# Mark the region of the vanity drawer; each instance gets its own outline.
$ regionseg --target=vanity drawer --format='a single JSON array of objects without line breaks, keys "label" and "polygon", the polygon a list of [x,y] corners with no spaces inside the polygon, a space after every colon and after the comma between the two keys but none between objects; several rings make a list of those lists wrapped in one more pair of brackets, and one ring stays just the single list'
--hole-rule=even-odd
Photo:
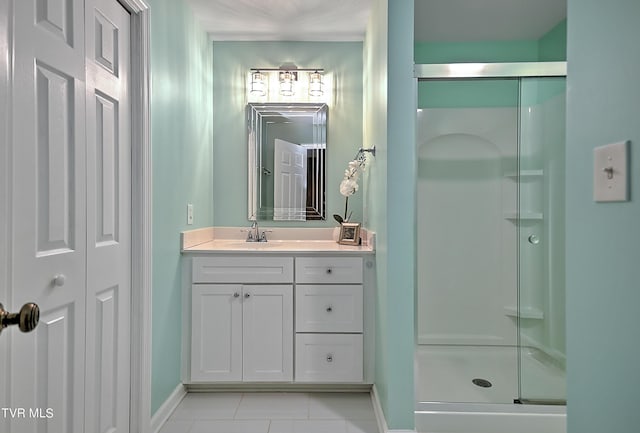
[{"label": "vanity drawer", "polygon": [[297,285],[295,298],[296,308],[296,332],[333,332],[358,333],[363,331],[363,290],[362,285]]},{"label": "vanity drawer", "polygon": [[296,334],[295,382],[363,382],[363,341],[362,334]]},{"label": "vanity drawer", "polygon": [[329,284],[336,283],[362,283],[363,279],[363,259],[360,257],[304,257],[296,259],[296,283],[325,283]]},{"label": "vanity drawer", "polygon": [[193,257],[192,283],[293,283],[293,257],[228,257]]}]

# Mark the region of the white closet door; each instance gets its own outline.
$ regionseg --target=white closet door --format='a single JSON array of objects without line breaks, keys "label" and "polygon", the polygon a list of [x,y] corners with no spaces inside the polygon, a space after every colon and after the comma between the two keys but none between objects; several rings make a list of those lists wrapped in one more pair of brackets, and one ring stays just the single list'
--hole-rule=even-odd
[{"label": "white closet door", "polygon": [[[11,408],[27,408],[27,417],[11,419],[11,433],[45,431],[55,433],[83,431],[84,405],[86,221],[85,89],[84,10],[82,2],[67,0],[13,1],[15,18],[14,25],[14,51],[12,174],[10,180],[12,195],[12,259],[11,300],[6,300],[6,308],[15,312],[25,302],[35,301],[41,308],[40,322],[33,334],[23,334],[14,329],[4,331],[1,338],[11,338],[11,362],[10,366]],[[52,417],[32,418],[29,408],[51,410]]]},{"label": "white closet door", "polygon": [[35,302],[41,307],[40,322],[33,334],[23,334],[12,328],[2,332],[9,352],[8,379],[9,399],[2,407],[24,408],[23,415],[8,419],[12,433],[125,432],[129,432],[130,237],[130,179],[129,38],[129,16],[115,0],[15,0],[13,4],[13,49],[12,115],[9,174],[10,220],[2,223],[11,237],[9,296],[2,300],[9,311],[17,311],[25,302]]},{"label": "white closet door", "polygon": [[123,433],[129,431],[130,348],[131,250],[131,193],[130,22],[130,14],[115,0],[85,0],[87,77],[86,88],[87,170],[87,261],[86,382],[85,433]]}]

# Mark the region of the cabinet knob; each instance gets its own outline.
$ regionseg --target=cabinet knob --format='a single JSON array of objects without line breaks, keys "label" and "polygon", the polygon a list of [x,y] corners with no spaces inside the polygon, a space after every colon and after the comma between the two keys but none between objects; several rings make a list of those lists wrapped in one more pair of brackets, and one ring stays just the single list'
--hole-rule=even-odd
[{"label": "cabinet knob", "polygon": [[332,268],[327,268],[326,271],[327,274],[332,274],[333,270],[332,272]]},{"label": "cabinet knob", "polygon": [[326,358],[327,362],[331,363],[332,361],[333,363],[333,354],[329,353],[330,354],[327,354]]},{"label": "cabinet knob", "polygon": [[326,307],[326,312],[330,313],[331,311],[332,313],[333,309],[331,305]]},{"label": "cabinet knob", "polygon": [[58,274],[54,276],[52,280],[52,285],[55,287],[59,287],[64,286],[64,285],[66,281],[66,276],[63,274]]},{"label": "cabinet knob", "polygon": [[237,298],[241,295],[237,292],[235,292],[233,295],[234,298]]},{"label": "cabinet knob", "polygon": [[250,293],[245,293],[244,296],[246,298],[250,298]]}]

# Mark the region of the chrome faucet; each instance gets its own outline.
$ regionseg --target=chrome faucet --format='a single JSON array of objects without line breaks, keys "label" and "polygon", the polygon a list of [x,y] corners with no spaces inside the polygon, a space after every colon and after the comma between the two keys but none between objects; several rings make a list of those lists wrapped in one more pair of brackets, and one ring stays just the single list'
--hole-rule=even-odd
[{"label": "chrome faucet", "polygon": [[254,221],[253,222],[251,226],[251,231],[249,232],[249,236],[252,236],[254,240],[254,242],[258,242],[259,240],[259,229],[257,221],[258,220]]},{"label": "chrome faucet", "polygon": [[251,227],[247,230],[248,234],[247,235],[246,242],[267,242],[266,231],[260,232],[257,221],[253,221]]}]

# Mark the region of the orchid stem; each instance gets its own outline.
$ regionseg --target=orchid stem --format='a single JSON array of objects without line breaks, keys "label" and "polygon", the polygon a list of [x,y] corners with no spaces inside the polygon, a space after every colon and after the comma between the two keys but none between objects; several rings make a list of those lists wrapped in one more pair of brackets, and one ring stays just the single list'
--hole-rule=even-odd
[{"label": "orchid stem", "polygon": [[348,196],[346,196],[345,199],[345,208],[344,217],[344,221],[347,221],[348,202]]}]

